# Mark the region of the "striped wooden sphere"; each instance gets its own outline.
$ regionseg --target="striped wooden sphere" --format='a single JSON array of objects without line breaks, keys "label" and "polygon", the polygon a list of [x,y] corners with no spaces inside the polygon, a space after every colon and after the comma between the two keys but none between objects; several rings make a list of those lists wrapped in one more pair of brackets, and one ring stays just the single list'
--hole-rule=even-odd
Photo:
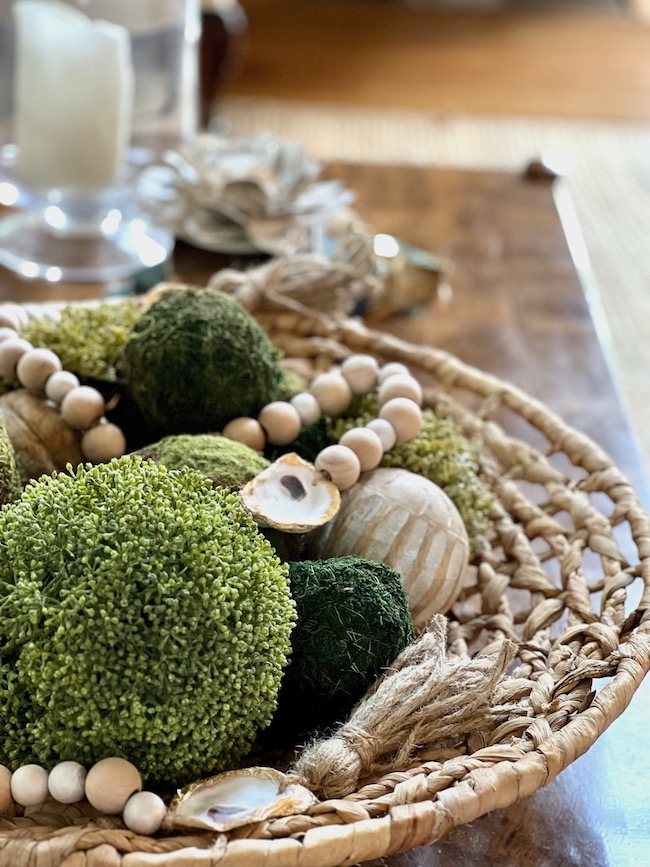
[{"label": "striped wooden sphere", "polygon": [[414,624],[418,628],[426,625],[434,614],[447,612],[460,593],[469,557],[469,539],[464,523],[456,507],[443,490],[428,479],[400,468],[378,468],[361,476],[356,484],[341,494],[341,507],[337,515],[319,531],[309,552],[312,557],[327,558],[349,555],[384,563],[400,574],[407,596]]}]

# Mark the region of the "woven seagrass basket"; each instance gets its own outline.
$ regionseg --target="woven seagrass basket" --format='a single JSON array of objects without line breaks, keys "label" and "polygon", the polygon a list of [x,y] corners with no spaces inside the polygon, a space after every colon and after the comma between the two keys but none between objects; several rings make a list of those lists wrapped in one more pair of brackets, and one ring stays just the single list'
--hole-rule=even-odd
[{"label": "woven seagrass basket", "polygon": [[124,828],[119,819],[52,802],[0,820],[0,862],[4,865],[174,865],[265,865],[269,867],[323,867],[352,864],[428,844],[492,809],[505,807],[545,785],[586,750],[626,707],[650,665],[650,523],[631,485],[596,444],[518,388],[467,365],[440,349],[412,345],[370,330],[357,322],[275,304],[253,312],[286,355],[303,357],[324,368],[354,352],[372,353],[381,361],[404,361],[425,386],[427,406],[442,403],[468,434],[482,442],[482,472],[496,494],[493,530],[472,562],[462,594],[448,615],[448,653],[457,656],[497,650],[501,644],[515,642],[517,657],[494,693],[508,709],[487,734],[470,734],[451,751],[436,753],[436,744],[423,744],[412,766],[397,769],[344,798],[321,802],[299,815],[259,822],[226,834],[199,832],[142,837]]}]

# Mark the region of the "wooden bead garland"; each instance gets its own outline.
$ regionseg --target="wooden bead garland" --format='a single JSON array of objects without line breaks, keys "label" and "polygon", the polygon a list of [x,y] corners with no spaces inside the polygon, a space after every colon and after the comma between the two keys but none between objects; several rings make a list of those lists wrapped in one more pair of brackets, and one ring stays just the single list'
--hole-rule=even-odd
[{"label": "wooden bead garland", "polygon": [[[288,445],[297,438],[303,426],[315,423],[324,415],[338,416],[346,410],[354,395],[362,395],[377,388],[380,407],[379,418],[368,423],[365,428],[347,432],[338,445],[326,448],[316,458],[315,465],[343,491],[354,484],[360,474],[378,466],[384,453],[392,448],[396,442],[404,442],[414,437],[421,428],[422,387],[404,365],[394,361],[381,367],[371,355],[355,354],[346,358],[338,369],[317,375],[306,391],[293,396],[289,401],[274,401],[262,408],[257,419],[239,416],[228,423],[222,433],[228,437],[261,452],[267,443],[278,446]],[[29,313],[18,304],[0,305],[0,377],[9,380],[15,379],[31,393],[44,396],[59,406],[63,420],[73,428],[83,432],[80,443],[82,454],[90,461],[98,463],[124,454],[126,447],[125,437],[119,427],[105,420],[105,400],[97,389],[81,384],[73,372],[63,370],[60,360],[52,350],[34,347],[18,333],[29,319]]]},{"label": "wooden bead garland", "polygon": [[54,766],[49,773],[42,767],[36,764],[28,764],[20,767],[12,774],[6,766],[0,765],[0,814],[8,812],[14,803],[24,807],[34,807],[43,803],[48,795],[63,804],[73,804],[85,799],[98,810],[109,815],[121,814],[127,828],[141,834],[153,834],[159,830],[165,817],[167,808],[161,797],[150,791],[143,791],[141,777],[134,765],[121,757],[111,757],[99,761],[87,771],[82,765],[73,761],[64,761]]},{"label": "wooden bead garland", "polygon": [[59,406],[62,418],[72,428],[83,432],[80,443],[81,452],[87,460],[98,463],[123,455],[126,449],[126,441],[121,428],[105,419],[106,405],[103,397],[97,389],[80,384],[78,378],[72,372],[63,370],[61,362],[57,355],[49,349],[33,347],[31,343],[20,336],[19,332],[29,319],[29,314],[18,305],[7,304],[0,306],[0,377],[9,381],[15,380],[31,394],[45,397]]},{"label": "wooden bead garland", "polygon": [[267,441],[273,445],[288,445],[297,438],[302,427],[315,423],[324,415],[339,415],[347,409],[354,395],[361,395],[377,388],[380,407],[379,418],[373,420],[364,427],[346,431],[338,444],[326,447],[316,457],[314,465],[341,490],[346,490],[356,482],[361,474],[379,466],[383,455],[398,442],[406,442],[418,434],[422,423],[421,405],[423,397],[422,387],[403,364],[392,362],[380,368],[376,360],[369,355],[355,354],[345,359],[340,368],[318,375],[309,386],[309,390],[295,395],[288,401],[275,401],[262,408],[257,418],[239,417],[230,422],[223,430],[223,435],[248,445],[254,440],[256,449],[262,451]]}]

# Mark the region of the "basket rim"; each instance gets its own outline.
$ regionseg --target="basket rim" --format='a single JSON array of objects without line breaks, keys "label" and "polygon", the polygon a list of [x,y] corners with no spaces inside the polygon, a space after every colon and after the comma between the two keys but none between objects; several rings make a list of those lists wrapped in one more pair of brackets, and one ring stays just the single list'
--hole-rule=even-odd
[{"label": "basket rim", "polygon": [[[454,829],[496,809],[503,808],[543,787],[592,746],[600,735],[623,713],[650,667],[650,619],[644,599],[650,597],[650,519],[642,507],[636,490],[613,461],[591,437],[566,422],[550,408],[514,384],[476,368],[437,346],[412,344],[353,321],[293,307],[261,312],[260,322],[291,333],[299,332],[302,339],[326,339],[338,345],[343,353],[364,352],[413,365],[434,377],[445,389],[465,386],[489,402],[493,397],[540,430],[550,441],[576,453],[587,473],[608,479],[608,491],[616,507],[622,504],[638,550],[645,593],[636,610],[633,630],[611,654],[616,663],[611,679],[598,690],[591,703],[554,732],[540,732],[540,738],[524,752],[513,750],[510,758],[489,749],[459,758],[466,772],[451,785],[417,801],[408,799],[409,780],[396,783],[385,815],[313,826],[293,837],[277,836],[230,839],[218,834],[210,847],[190,846],[174,851],[137,850],[125,851],[119,863],[125,865],[203,863],[246,866],[264,858],[277,867],[330,867],[349,865],[431,844]],[[7,863],[2,843],[3,831],[0,827],[0,864]],[[336,800],[320,804],[336,813]],[[426,767],[415,769],[415,774],[427,777]]]}]

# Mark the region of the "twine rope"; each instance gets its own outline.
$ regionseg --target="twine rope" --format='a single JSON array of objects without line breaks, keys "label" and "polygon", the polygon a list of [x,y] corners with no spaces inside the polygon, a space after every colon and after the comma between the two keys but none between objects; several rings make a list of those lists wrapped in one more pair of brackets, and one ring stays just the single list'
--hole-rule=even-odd
[{"label": "twine rope", "polygon": [[376,274],[369,239],[365,235],[351,234],[342,238],[330,260],[315,253],[308,253],[280,256],[262,265],[243,272],[235,269],[222,269],[211,277],[208,284],[210,288],[222,291],[232,296],[248,311],[288,309],[303,315],[313,309],[339,316],[346,316],[352,313],[357,302],[374,298],[382,291],[383,281]]},{"label": "twine rope", "polygon": [[452,744],[494,726],[495,708],[493,701],[497,685],[516,653],[516,644],[504,640],[496,653],[479,655],[474,658],[446,656],[446,619],[441,615],[435,615],[426,631],[396,659],[392,666],[355,708],[348,721],[331,736],[315,742],[303,751],[292,770],[304,784],[325,799],[346,797],[360,787],[393,771],[411,767],[418,756],[433,745]]}]

